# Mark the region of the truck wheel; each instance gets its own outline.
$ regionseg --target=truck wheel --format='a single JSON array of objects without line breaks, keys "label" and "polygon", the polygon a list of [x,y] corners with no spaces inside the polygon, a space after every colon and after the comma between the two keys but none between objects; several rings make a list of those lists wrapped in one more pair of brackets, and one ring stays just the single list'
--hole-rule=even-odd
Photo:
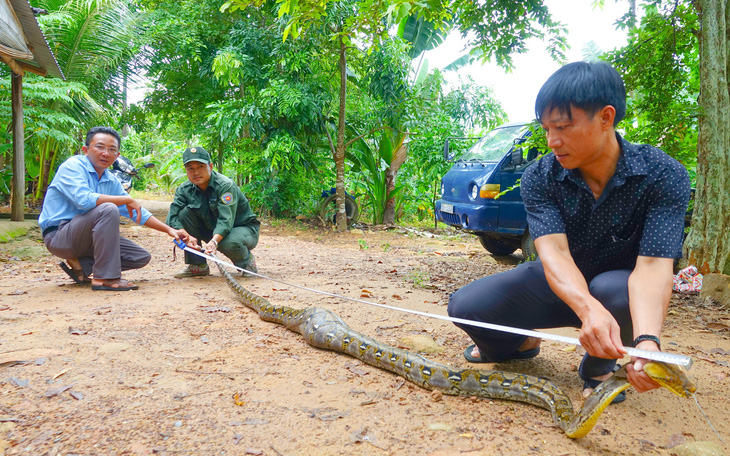
[{"label": "truck wheel", "polygon": [[524,261],[533,261],[538,258],[538,254],[534,244],[534,240],[527,229],[525,231],[521,241],[521,248],[523,255]]},{"label": "truck wheel", "polygon": [[512,254],[518,247],[512,243],[505,242],[505,241],[484,235],[478,235],[480,242],[485,249],[494,255],[500,256],[504,256]]},{"label": "truck wheel", "polygon": [[[329,222],[335,224],[337,209],[336,194],[332,194],[321,202],[320,207],[319,215],[325,222]],[[355,200],[352,196],[345,194],[345,207],[347,219],[347,226],[349,227],[359,219],[359,208]]]}]

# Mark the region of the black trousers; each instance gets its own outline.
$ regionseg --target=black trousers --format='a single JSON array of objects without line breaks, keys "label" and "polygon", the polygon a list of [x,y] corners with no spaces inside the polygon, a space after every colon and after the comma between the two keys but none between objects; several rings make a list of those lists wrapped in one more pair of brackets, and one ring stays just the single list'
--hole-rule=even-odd
[{"label": "black trousers", "polygon": [[[479,279],[461,288],[451,295],[447,312],[453,317],[531,330],[564,327],[581,327],[581,321],[569,306],[550,290],[541,261],[525,262],[512,270]],[[628,279],[631,271],[627,269],[604,272],[589,282],[590,293],[611,313],[621,327],[621,337],[625,346],[631,344],[633,335],[628,296]],[[483,358],[493,362],[499,362],[510,358],[518,349],[527,337],[461,324],[456,324],[469,335],[478,347]],[[580,366],[579,373],[584,380],[611,372],[617,361],[592,357],[586,353]]]}]

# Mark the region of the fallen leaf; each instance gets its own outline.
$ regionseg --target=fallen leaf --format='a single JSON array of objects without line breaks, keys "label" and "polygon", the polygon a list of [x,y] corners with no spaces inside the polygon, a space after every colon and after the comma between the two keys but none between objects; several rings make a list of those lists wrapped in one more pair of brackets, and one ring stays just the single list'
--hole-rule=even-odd
[{"label": "fallen leaf", "polygon": [[[25,290],[18,290],[14,291],[7,294],[11,296],[27,294],[27,291]],[[6,310],[4,309],[3,309],[1,310]]]},{"label": "fallen leaf", "polygon": [[226,313],[231,311],[228,307],[218,306],[206,306],[204,307],[200,307],[200,310],[202,310],[209,313],[220,312]]},{"label": "fallen leaf", "polygon": [[82,329],[81,328],[69,327],[69,333],[73,335],[83,335],[88,333],[88,330]]},{"label": "fallen leaf", "polygon": [[10,383],[20,388],[27,387],[29,384],[29,380],[25,380],[19,379],[15,377],[10,377],[9,379]]},{"label": "fallen leaf", "polygon": [[72,369],[73,368],[68,368],[60,372],[53,376],[53,378],[54,380],[63,375]]},{"label": "fallen leaf", "polygon": [[50,389],[45,392],[44,397],[50,398],[58,395],[71,388],[72,388],[72,384],[67,386],[63,386],[56,388]]},{"label": "fallen leaf", "polygon": [[237,406],[241,406],[244,405],[245,402],[242,397],[242,393],[238,392],[234,393],[232,397],[233,397],[234,402]]},{"label": "fallen leaf", "polygon": [[251,419],[247,419],[242,423],[245,425],[258,425],[267,424],[270,422],[267,420],[253,418],[249,418]]},{"label": "fallen leaf", "polygon": [[670,436],[666,446],[667,449],[670,449],[682,444],[686,443],[686,437],[682,434],[674,434]]},{"label": "fallen leaf", "polygon": [[345,362],[345,368],[351,372],[357,375],[363,376],[369,374],[369,371],[360,368],[356,365],[353,364],[349,362]]},{"label": "fallen leaf", "polygon": [[82,392],[70,391],[70,393],[69,393],[74,399],[79,400],[83,400],[85,396],[84,395]]},{"label": "fallen leaf", "polygon": [[730,330],[730,326],[726,325],[726,324],[714,322],[711,322],[706,325],[709,329],[717,330],[721,331]]}]

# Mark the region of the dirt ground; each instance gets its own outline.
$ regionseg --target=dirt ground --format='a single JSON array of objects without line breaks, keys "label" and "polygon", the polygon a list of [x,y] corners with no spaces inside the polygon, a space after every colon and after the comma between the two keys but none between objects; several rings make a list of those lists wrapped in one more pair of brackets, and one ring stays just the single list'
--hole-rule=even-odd
[{"label": "dirt ground", "polygon": [[[101,292],[73,283],[41,245],[39,231],[0,247],[0,455],[317,455],[456,455],[535,454],[558,455],[619,454],[671,455],[678,444],[701,441],[713,442],[727,453],[729,447],[714,434],[692,399],[679,398],[663,389],[640,395],[630,390],[627,402],[609,407],[591,433],[579,440],[568,439],[553,423],[548,411],[525,404],[437,395],[348,356],[310,347],[298,334],[263,320],[242,305],[217,272],[211,277],[181,280],[171,277],[184,264],[180,253],[174,260],[168,236],[126,223],[122,233],[154,253],[150,265],[124,275],[141,286],[132,292]],[[422,230],[365,228],[342,235],[301,222],[264,221],[256,254],[260,273],[278,280],[359,299],[444,315],[449,294],[472,280],[510,268],[522,260],[519,253],[495,260],[470,235],[433,235]],[[730,364],[730,313],[696,297],[675,294],[662,340],[667,351],[693,356],[692,374],[699,386],[696,398],[722,438],[730,443],[730,426],[727,417]],[[453,367],[473,367],[461,357],[469,339],[451,323],[312,293],[261,278],[239,278],[247,288],[276,304],[294,307],[321,306],[336,312],[354,329],[397,347],[412,347],[413,335],[432,340],[438,351],[424,356]],[[539,358],[484,366],[550,378],[579,405],[581,384],[576,371],[582,350],[546,340]],[[554,332],[575,337],[578,332],[568,329]]]}]

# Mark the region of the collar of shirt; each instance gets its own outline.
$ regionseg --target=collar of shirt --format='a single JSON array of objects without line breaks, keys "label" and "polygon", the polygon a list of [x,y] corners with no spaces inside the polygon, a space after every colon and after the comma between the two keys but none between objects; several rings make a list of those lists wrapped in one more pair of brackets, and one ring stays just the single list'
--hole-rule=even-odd
[{"label": "collar of shirt", "polygon": [[215,175],[218,174],[214,171],[211,171],[211,176],[207,186],[205,190],[201,190],[198,186],[189,181],[188,181],[195,192],[198,192],[203,195],[206,196],[215,190],[216,186],[216,182]]},{"label": "collar of shirt", "polygon": [[109,171],[109,169],[105,169],[101,177],[99,177],[95,168],[86,155],[80,155],[80,161],[83,166],[89,173],[94,175],[96,181],[100,184],[111,179],[116,179]]}]

